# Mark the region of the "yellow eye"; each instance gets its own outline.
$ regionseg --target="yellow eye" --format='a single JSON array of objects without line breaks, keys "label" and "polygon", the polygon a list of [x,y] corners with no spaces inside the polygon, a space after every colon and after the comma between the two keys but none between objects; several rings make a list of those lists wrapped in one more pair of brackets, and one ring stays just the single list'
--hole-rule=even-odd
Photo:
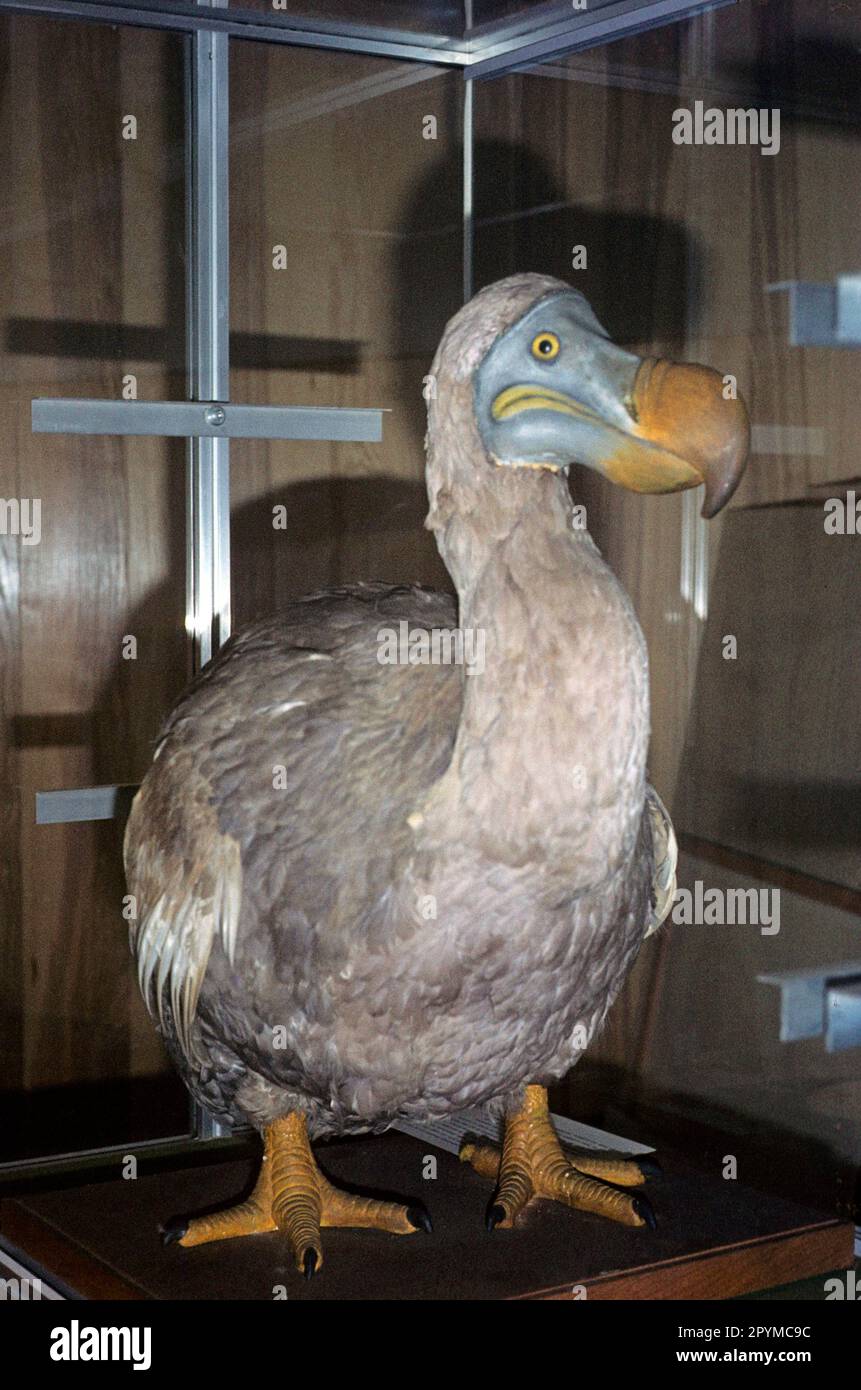
[{"label": "yellow eye", "polygon": [[531,344],[532,355],[537,359],[543,361],[551,361],[556,358],[560,350],[560,343],[558,337],[551,332],[544,331],[536,335]]}]

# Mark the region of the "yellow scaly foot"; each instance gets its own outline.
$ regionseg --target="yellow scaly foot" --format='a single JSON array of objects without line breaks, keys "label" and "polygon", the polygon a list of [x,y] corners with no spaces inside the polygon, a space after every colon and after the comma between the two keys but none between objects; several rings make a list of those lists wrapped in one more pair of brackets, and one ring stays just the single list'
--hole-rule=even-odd
[{"label": "yellow scaly foot", "polygon": [[511,1227],[520,1213],[535,1198],[559,1201],[573,1208],[599,1214],[626,1225],[656,1227],[652,1206],[645,1197],[618,1190],[639,1185],[660,1168],[651,1160],[633,1161],[564,1151],[550,1121],[546,1088],[529,1084],[520,1110],[506,1117],[503,1148],[484,1142],[465,1142],[459,1156],[483,1176],[496,1180],[496,1190],[487,1212],[488,1229]]},{"label": "yellow scaly foot", "polygon": [[162,1229],[164,1244],[176,1242],[187,1247],[218,1240],[280,1230],[288,1239],[298,1270],[309,1279],[323,1264],[320,1230],[326,1227],[372,1228],[398,1234],[411,1234],[418,1230],[431,1231],[430,1217],[421,1205],[407,1206],[346,1193],[334,1187],[318,1168],[310,1146],[304,1113],[294,1111],[274,1122],[264,1133],[264,1155],[258,1179],[252,1194],[245,1202],[214,1214],[176,1221]]}]

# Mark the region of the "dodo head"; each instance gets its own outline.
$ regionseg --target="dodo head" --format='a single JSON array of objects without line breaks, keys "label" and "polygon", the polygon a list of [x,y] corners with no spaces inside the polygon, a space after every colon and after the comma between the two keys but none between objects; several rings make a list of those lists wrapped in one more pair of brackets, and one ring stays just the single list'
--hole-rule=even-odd
[{"label": "dodo head", "polygon": [[472,413],[485,460],[503,469],[563,470],[573,463],[585,464],[632,491],[647,493],[672,492],[705,484],[703,515],[711,518],[733,494],[746,464],[749,445],[749,421],[744,403],[725,389],[724,378],[709,367],[639,357],[614,345],[582,294],[561,281],[538,275],[517,275],[482,290],[449,324],[433,366],[444,395],[447,378],[456,395],[468,376],[472,383]]}]

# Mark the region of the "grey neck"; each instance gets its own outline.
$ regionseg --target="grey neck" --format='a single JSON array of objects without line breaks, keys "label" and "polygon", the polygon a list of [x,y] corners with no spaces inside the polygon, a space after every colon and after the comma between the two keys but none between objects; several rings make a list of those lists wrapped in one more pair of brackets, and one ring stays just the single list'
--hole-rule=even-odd
[{"label": "grey neck", "polygon": [[565,478],[558,473],[501,467],[484,460],[489,472],[481,509],[469,488],[466,507],[451,508],[438,537],[441,552],[458,589],[460,624],[484,649],[484,671],[464,676],[464,695],[456,744],[450,768],[433,791],[427,811],[435,831],[470,841],[495,860],[516,865],[529,859],[556,860],[563,877],[573,862],[588,880],[597,882],[630,850],[637,827],[630,817],[630,786],[643,781],[648,725],[645,647],[629,602],[586,531],[572,526],[573,509]]}]

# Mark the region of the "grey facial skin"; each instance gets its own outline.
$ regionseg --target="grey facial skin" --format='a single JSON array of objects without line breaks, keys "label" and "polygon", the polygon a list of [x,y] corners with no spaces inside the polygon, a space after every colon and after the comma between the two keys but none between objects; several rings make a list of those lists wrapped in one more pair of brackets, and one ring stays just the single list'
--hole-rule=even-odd
[{"label": "grey facial skin", "polygon": [[[532,464],[563,468],[573,463],[596,467],[622,435],[629,435],[634,419],[627,406],[641,359],[613,344],[583,295],[572,289],[544,297],[496,341],[482,363],[475,377],[475,413],[484,447],[496,462],[504,464]],[[552,390],[569,400],[552,399],[545,407],[519,408],[505,419],[494,416],[494,403],[509,387],[534,386],[536,393]],[[544,360],[533,353],[532,344],[539,333],[555,334],[560,346],[556,357]]]}]

